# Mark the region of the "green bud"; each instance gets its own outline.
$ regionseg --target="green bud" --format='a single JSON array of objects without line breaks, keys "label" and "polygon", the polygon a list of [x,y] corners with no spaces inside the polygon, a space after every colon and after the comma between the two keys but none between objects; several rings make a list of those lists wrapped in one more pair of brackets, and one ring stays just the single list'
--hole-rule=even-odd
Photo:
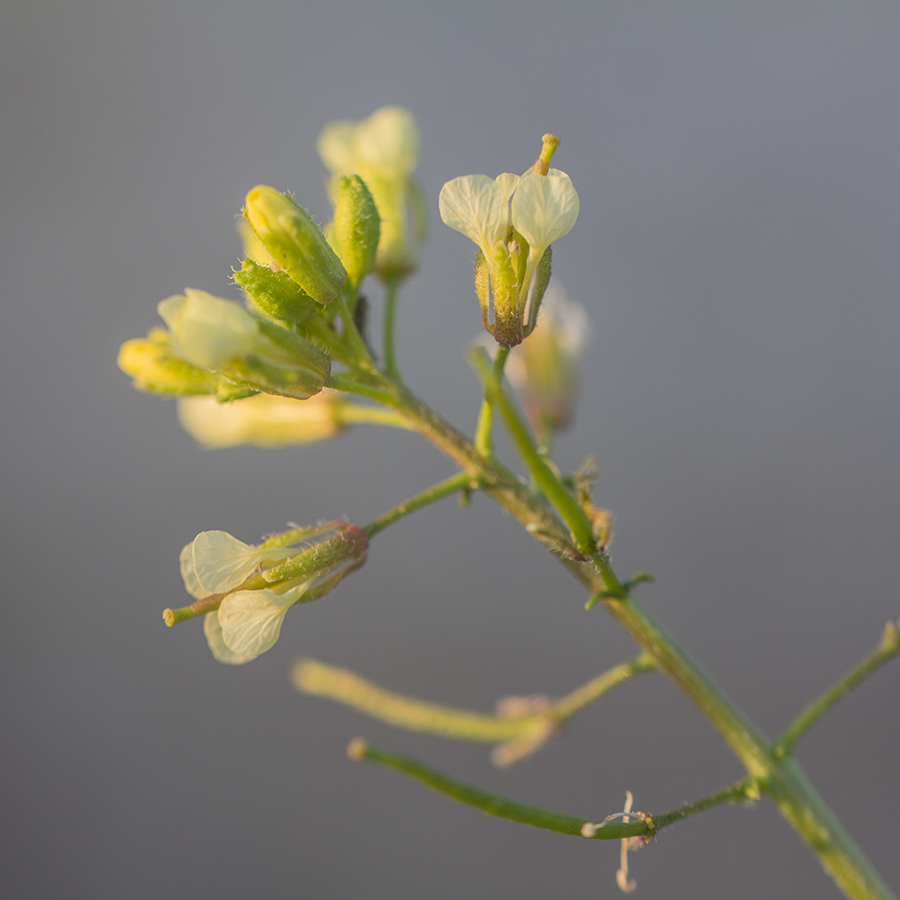
[{"label": "green bud", "polygon": [[168,334],[162,329],[153,329],[146,338],[130,340],[122,345],[118,357],[118,364],[121,370],[133,378],[135,388],[144,392],[172,395],[203,395],[215,392],[221,379],[217,374],[191,364],[177,354],[170,342]]},{"label": "green bud", "polygon": [[364,277],[374,269],[381,228],[380,216],[371,193],[362,179],[357,175],[335,177],[331,184],[331,194],[335,209],[331,234],[337,245],[339,255],[353,286],[358,286]]},{"label": "green bud", "polygon": [[347,273],[340,260],[329,245],[321,231],[306,212],[289,197],[268,186],[261,185],[254,188],[247,194],[244,215],[278,266],[311,297],[325,305],[336,297],[347,280]]},{"label": "green bud", "polygon": [[233,272],[233,279],[242,289],[252,307],[264,316],[297,324],[307,320],[316,310],[315,301],[284,272],[276,272],[267,266],[261,265],[250,259],[245,259],[241,270]]}]

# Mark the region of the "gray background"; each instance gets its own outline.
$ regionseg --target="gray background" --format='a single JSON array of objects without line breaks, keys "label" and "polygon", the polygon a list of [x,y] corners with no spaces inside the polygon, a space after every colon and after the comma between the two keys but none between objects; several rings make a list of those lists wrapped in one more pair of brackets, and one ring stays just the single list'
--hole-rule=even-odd
[{"label": "gray background", "polygon": [[[481,327],[470,277],[474,246],[439,223],[436,194],[456,174],[525,170],[548,129],[564,139],[556,163],[573,177],[583,205],[576,229],[556,247],[556,276],[589,310],[596,331],[576,430],[559,447],[564,466],[596,453],[602,474],[599,499],[617,514],[614,560],[622,574],[649,568],[659,579],[641,597],[770,735],[874,644],[887,618],[896,618],[900,340],[900,7],[895,3],[440,3],[41,2],[6,6],[0,30],[2,176],[2,470],[3,624],[0,630],[0,895],[19,898],[298,897],[473,898],[615,897],[616,847],[539,832],[458,807],[389,772],[347,762],[343,746],[356,733],[523,801],[595,817],[617,809],[630,788],[639,808],[661,812],[740,776],[740,767],[702,719],[661,676],[644,676],[582,714],[560,741],[508,773],[491,770],[484,748],[398,733],[290,689],[288,666],[301,653],[353,668],[392,687],[450,703],[486,708],[505,693],[565,692],[633,651],[603,612],[585,614],[576,584],[486,500],[429,509],[376,539],[366,568],[325,601],[289,616],[277,649],[241,670],[215,664],[195,622],[165,630],[160,610],[183,602],[176,554],[200,529],[223,528],[248,541],[285,523],[346,515],[360,524],[453,469],[416,437],[361,427],[337,442],[298,450],[201,452],[176,426],[173,403],[135,393],[114,364],[118,344],[156,324],[155,303],[189,285],[232,296],[227,276],[240,255],[233,222],[247,188],[262,181],[292,191],[324,222],[329,212],[314,141],[324,123],[400,102],[419,116],[425,150],[418,173],[430,199],[432,227],[421,270],[401,299],[400,359],[409,383],[457,423],[471,429],[479,401],[461,352]],[[751,811],[726,807],[667,831],[632,861],[641,897],[825,897],[837,892],[766,802]],[[802,744],[798,758],[892,885],[900,885],[897,663],[865,685]]]}]

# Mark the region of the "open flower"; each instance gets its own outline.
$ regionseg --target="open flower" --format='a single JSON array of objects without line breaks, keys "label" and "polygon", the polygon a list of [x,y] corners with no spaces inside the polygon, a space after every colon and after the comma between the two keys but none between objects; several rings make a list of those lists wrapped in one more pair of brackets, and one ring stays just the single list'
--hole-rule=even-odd
[{"label": "open flower", "polygon": [[[443,186],[439,200],[440,214],[445,224],[472,239],[479,249],[476,265],[476,285],[485,326],[498,342],[510,347],[520,343],[534,328],[540,303],[550,276],[550,245],[570,231],[579,215],[579,199],[569,176],[560,170],[547,168],[545,172],[532,170],[521,177],[505,172],[495,180],[483,175],[471,175],[455,178]],[[545,135],[545,149],[553,136]],[[494,315],[491,320],[491,302]]]},{"label": "open flower", "polygon": [[283,620],[290,606],[315,600],[332,590],[346,575],[365,563],[368,544],[368,532],[344,521],[337,521],[318,526],[292,529],[272,537],[257,546],[247,544],[222,531],[201,532],[180,554],[181,573],[188,593],[197,599],[191,606],[163,612],[168,625],[205,613],[204,634],[216,660],[230,664],[244,664],[271,648],[278,639]]},{"label": "open flower", "polygon": [[259,394],[230,403],[220,403],[211,397],[185,397],[178,402],[178,414],[181,425],[195,440],[208,447],[225,447],[247,444],[265,447],[277,447],[309,443],[334,437],[346,428],[339,415],[339,408],[345,402],[342,394],[326,389],[306,400],[299,400],[267,394]]},{"label": "open flower", "polygon": [[174,351],[191,365],[220,373],[234,382],[262,390],[303,399],[319,392],[330,373],[330,361],[326,355],[295,333],[274,323],[253,316],[238,304],[189,287],[184,294],[168,298],[158,305],[159,314],[169,327],[169,340]]},{"label": "open flower", "polygon": [[359,175],[371,193],[381,219],[376,261],[376,273],[386,278],[404,276],[416,268],[420,246],[425,237],[425,204],[420,187],[411,176],[418,162],[420,139],[416,121],[409,111],[400,107],[386,106],[376,110],[368,119],[358,122],[347,120],[335,121],[326,126],[318,139],[318,151],[323,163],[335,177]]}]

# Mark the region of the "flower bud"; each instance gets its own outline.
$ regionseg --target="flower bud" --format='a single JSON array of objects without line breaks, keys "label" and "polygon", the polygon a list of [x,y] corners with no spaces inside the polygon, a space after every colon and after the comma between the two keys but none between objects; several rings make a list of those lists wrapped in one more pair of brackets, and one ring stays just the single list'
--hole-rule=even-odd
[{"label": "flower bud", "polygon": [[318,143],[318,152],[325,166],[336,176],[358,174],[364,181],[376,205],[381,221],[375,271],[384,279],[406,276],[417,267],[420,247],[425,237],[426,206],[421,190],[412,177],[418,158],[420,142],[418,128],[413,115],[403,108],[387,106],[375,111],[369,118],[357,123],[347,120],[330,123],[321,133]]},{"label": "flower bud", "polygon": [[347,271],[351,285],[357,287],[365,275],[374,270],[381,228],[379,213],[372,195],[363,180],[357,175],[347,176],[338,176],[332,180],[330,191],[335,208],[334,219],[330,233],[342,262]]},{"label": "flower bud", "polygon": [[254,317],[235,303],[196,290],[186,289],[185,294],[171,297],[159,304],[159,313],[169,327],[173,346],[179,355],[195,366],[216,371],[232,381],[264,391],[304,399],[320,391],[330,373],[330,361],[321,351],[292,332],[274,323]]},{"label": "flower bud", "polygon": [[191,364],[177,354],[171,345],[168,334],[162,329],[153,329],[146,338],[131,340],[123,344],[119,351],[118,362],[120,369],[133,378],[134,387],[144,392],[172,395],[198,395],[214,393],[221,379],[217,374]]},{"label": "flower bud", "polygon": [[569,301],[562,289],[551,288],[536,327],[527,341],[518,346],[511,355],[506,369],[508,377],[520,395],[528,418],[536,432],[543,440],[570,425],[579,387],[579,364],[588,340],[590,328],[585,311],[579,304]]},{"label": "flower bud", "polygon": [[268,186],[261,185],[254,188],[247,194],[244,215],[276,263],[309,295],[322,304],[326,304],[336,297],[347,280],[347,273],[320,230],[307,213],[290,198]]}]

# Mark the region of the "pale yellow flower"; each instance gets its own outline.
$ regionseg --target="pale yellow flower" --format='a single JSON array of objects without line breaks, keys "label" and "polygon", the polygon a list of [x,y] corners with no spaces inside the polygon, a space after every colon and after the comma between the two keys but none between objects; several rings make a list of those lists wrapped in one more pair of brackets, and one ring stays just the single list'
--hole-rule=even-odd
[{"label": "pale yellow flower", "polygon": [[248,444],[266,447],[280,447],[288,445],[309,443],[334,437],[346,427],[340,422],[336,413],[337,405],[342,402],[340,394],[326,389],[306,400],[298,400],[267,394],[260,394],[230,403],[220,403],[211,397],[189,397],[179,400],[178,413],[180,424],[194,439],[208,447],[225,447]]},{"label": "pale yellow flower", "polygon": [[[457,177],[444,185],[439,198],[440,213],[445,224],[470,238],[480,249],[478,266],[483,266],[487,276],[482,285],[477,284],[485,326],[501,344],[512,347],[530,333],[535,324],[542,294],[549,276],[549,249],[551,244],[569,232],[574,225],[579,212],[579,199],[569,176],[557,169],[549,169],[546,175],[530,171],[522,176],[504,172],[496,180],[482,174]],[[534,278],[543,264],[547,269],[545,277]],[[494,312],[493,322],[490,315],[491,304]]]}]

